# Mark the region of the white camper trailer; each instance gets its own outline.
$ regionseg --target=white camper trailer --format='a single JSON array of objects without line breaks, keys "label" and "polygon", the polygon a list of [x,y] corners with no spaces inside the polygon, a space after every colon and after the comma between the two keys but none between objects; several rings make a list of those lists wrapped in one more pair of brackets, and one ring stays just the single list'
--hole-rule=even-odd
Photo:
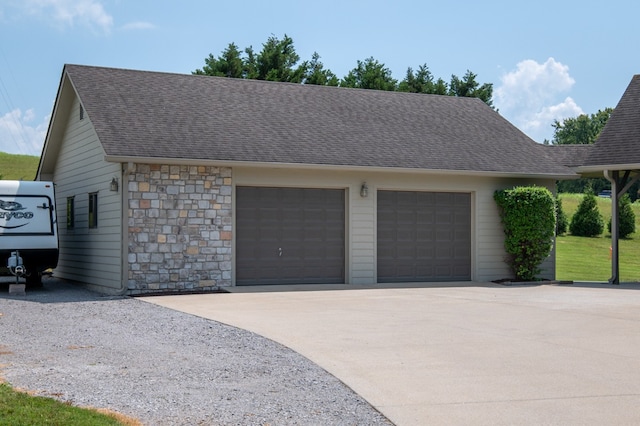
[{"label": "white camper trailer", "polygon": [[58,239],[54,187],[53,182],[35,181],[18,181],[0,180],[0,262],[4,262],[5,270],[19,278],[25,278],[27,286],[40,286],[42,274],[45,270],[57,267],[58,257]]}]

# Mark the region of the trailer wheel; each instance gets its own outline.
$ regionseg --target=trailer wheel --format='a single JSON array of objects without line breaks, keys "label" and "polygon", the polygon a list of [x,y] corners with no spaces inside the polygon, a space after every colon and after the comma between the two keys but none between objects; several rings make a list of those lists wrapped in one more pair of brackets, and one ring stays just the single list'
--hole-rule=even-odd
[{"label": "trailer wheel", "polygon": [[31,273],[30,275],[26,276],[26,288],[40,288],[43,286],[42,281],[42,275],[39,273]]}]

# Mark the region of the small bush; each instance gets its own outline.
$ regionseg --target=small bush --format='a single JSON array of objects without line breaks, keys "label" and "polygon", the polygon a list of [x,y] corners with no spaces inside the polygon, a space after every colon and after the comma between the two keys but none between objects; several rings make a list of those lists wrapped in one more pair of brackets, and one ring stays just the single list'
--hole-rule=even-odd
[{"label": "small bush", "polygon": [[544,259],[548,257],[552,250],[556,226],[555,219],[555,204],[553,196],[548,189],[540,187],[517,187],[509,190],[495,191],[494,198],[499,208],[505,234],[505,248],[509,256],[507,260],[517,280],[533,281],[540,272],[539,266]]},{"label": "small bush", "polygon": [[577,236],[594,237],[600,235],[604,229],[604,221],[598,209],[596,199],[594,194],[588,191],[584,196],[577,209],[571,221],[569,229],[572,235]]},{"label": "small bush", "polygon": [[[631,200],[628,194],[624,194],[622,198],[619,201],[619,238],[628,238],[631,234],[635,232],[635,214],[633,211],[631,204]],[[608,225],[608,231],[611,232],[612,223],[610,218]]]},{"label": "small bush", "polygon": [[556,213],[556,235],[562,235],[566,233],[568,229],[569,224],[568,219],[564,211],[562,206],[562,202],[557,195],[555,199]]}]

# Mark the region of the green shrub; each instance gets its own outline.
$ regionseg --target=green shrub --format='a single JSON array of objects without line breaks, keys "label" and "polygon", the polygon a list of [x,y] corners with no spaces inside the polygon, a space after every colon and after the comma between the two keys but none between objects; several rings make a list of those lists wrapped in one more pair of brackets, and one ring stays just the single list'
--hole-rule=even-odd
[{"label": "green shrub", "polygon": [[594,194],[588,191],[584,196],[577,209],[570,223],[570,231],[572,235],[577,236],[593,237],[601,234],[604,229],[604,222],[602,216],[599,212]]},{"label": "green shrub", "polygon": [[509,256],[507,260],[517,280],[533,281],[540,272],[539,266],[551,252],[553,245],[556,226],[554,197],[548,189],[540,187],[518,187],[511,189],[494,192],[494,198],[499,208],[505,234],[505,249]]},{"label": "green shrub", "polygon": [[[626,238],[630,235],[635,232],[635,214],[632,209],[630,196],[628,194],[624,194],[619,201],[619,238]],[[612,223],[610,218],[608,225],[608,231],[611,232]]]},{"label": "green shrub", "polygon": [[556,213],[556,235],[562,235],[566,233],[568,229],[569,224],[568,219],[564,211],[562,206],[562,202],[557,195],[555,199]]}]

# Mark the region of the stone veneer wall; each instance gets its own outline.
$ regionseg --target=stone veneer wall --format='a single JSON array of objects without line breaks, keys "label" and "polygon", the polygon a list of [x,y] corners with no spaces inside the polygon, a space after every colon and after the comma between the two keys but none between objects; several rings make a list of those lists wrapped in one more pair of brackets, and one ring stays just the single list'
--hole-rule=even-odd
[{"label": "stone veneer wall", "polygon": [[130,294],[187,290],[213,290],[232,284],[232,169],[219,167],[135,164],[129,173],[128,196],[128,288]]}]

